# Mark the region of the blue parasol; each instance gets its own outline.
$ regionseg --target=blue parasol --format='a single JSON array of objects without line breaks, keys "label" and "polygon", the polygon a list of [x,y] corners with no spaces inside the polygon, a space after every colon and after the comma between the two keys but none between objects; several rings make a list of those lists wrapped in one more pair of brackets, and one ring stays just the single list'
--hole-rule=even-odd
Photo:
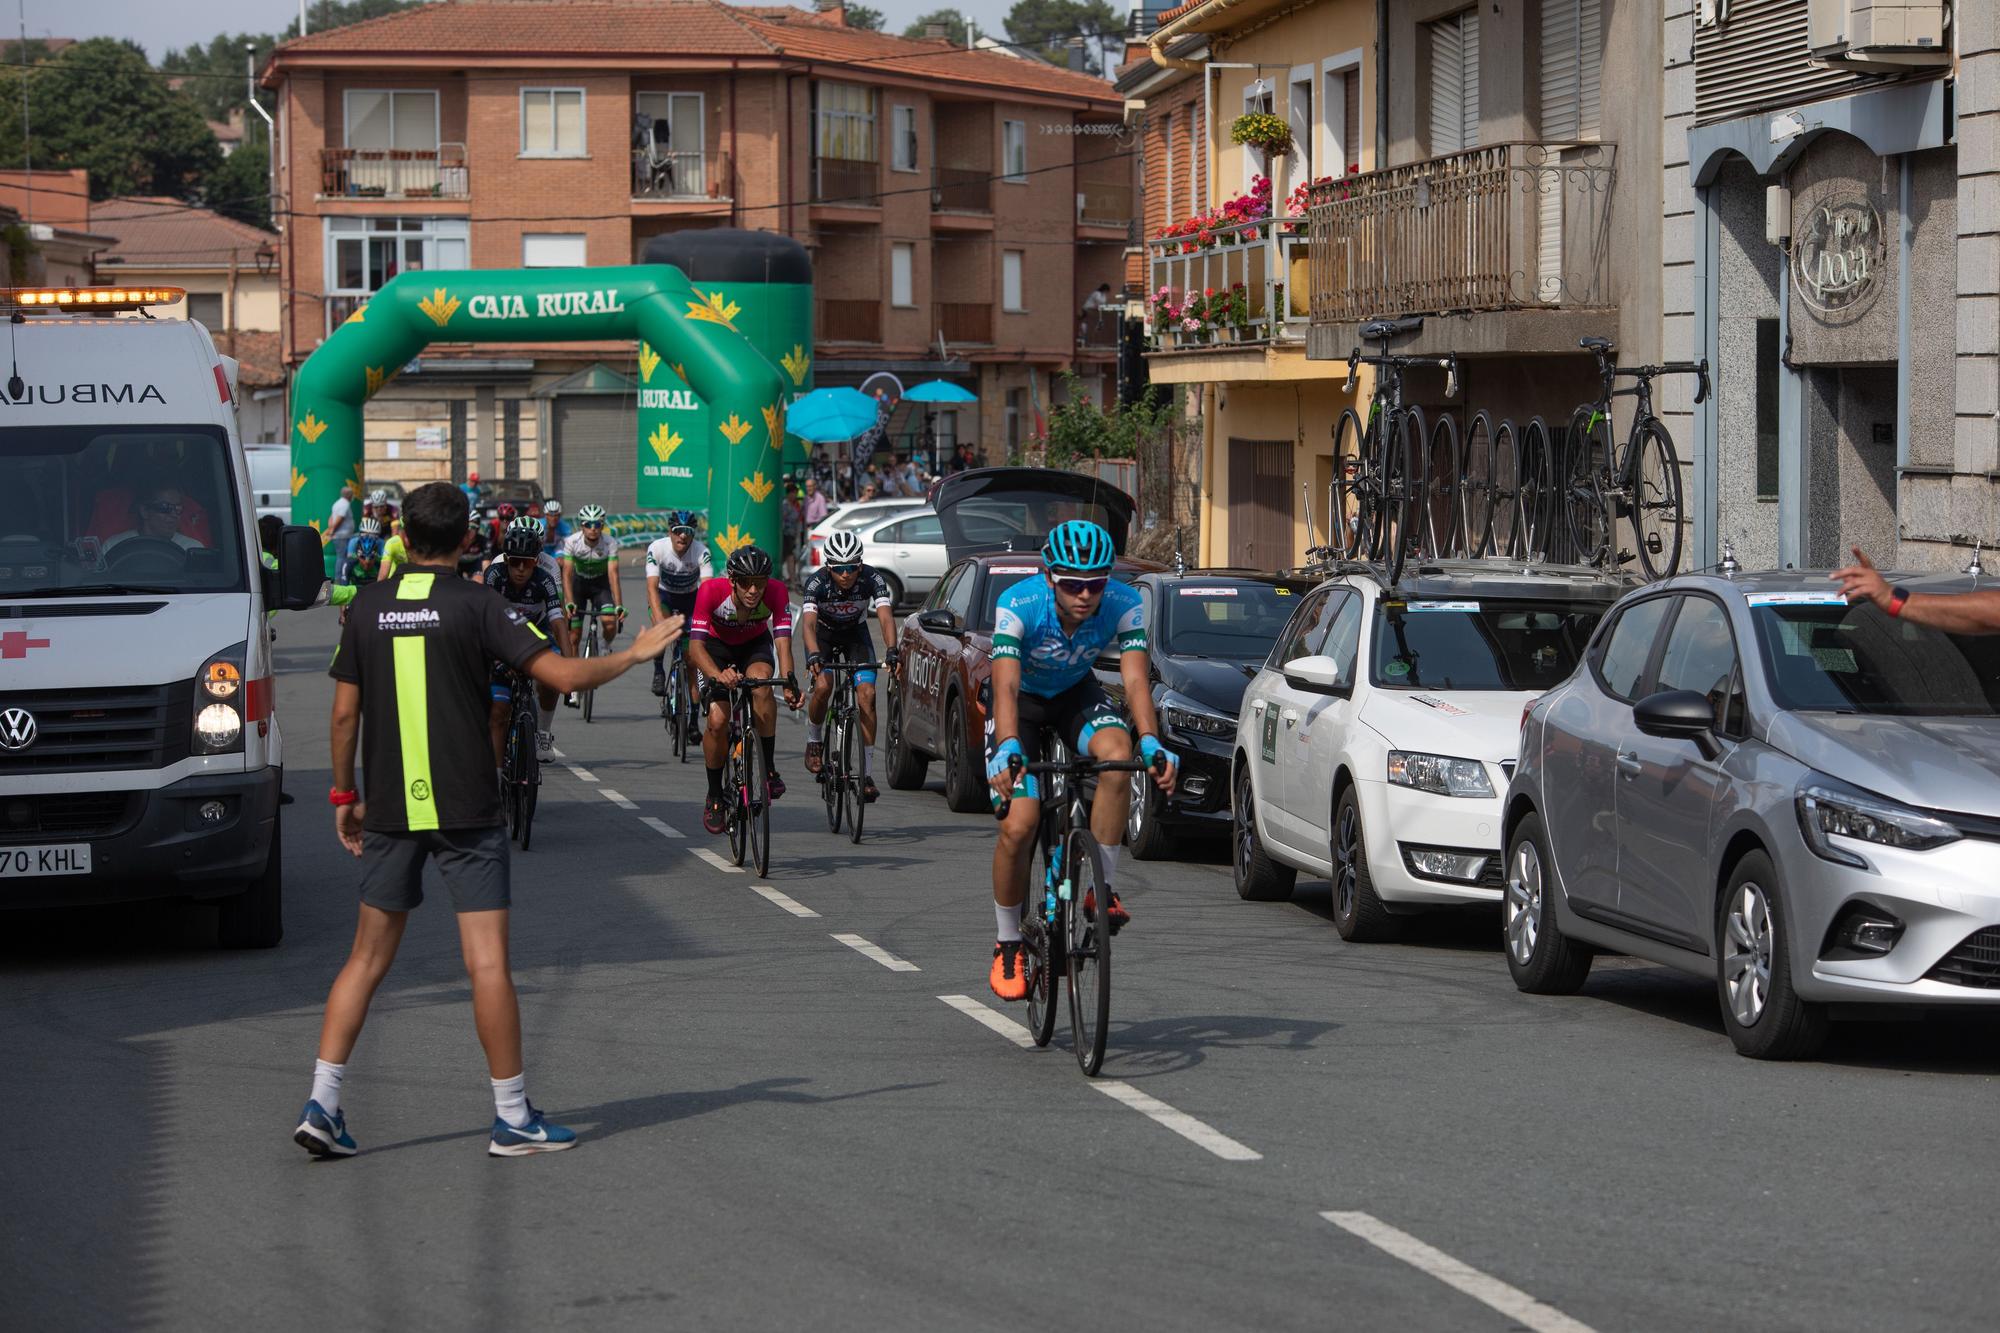
[{"label": "blue parasol", "polygon": [[870,430],[878,420],[878,404],[874,398],[850,387],[829,387],[815,390],[800,397],[786,409],[786,426],[790,432],[812,442],[826,443],[850,440]]},{"label": "blue parasol", "polygon": [[977,402],[977,395],[959,386],[943,380],[932,380],[915,385],[904,394],[905,400],[934,404],[940,403],[957,404]]}]

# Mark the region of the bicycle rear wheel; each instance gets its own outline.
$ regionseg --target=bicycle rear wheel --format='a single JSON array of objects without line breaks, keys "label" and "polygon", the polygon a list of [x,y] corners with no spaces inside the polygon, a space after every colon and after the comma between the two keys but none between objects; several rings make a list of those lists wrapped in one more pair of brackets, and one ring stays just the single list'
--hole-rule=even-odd
[{"label": "bicycle rear wheel", "polygon": [[1429,486],[1423,497],[1424,535],[1433,556],[1445,560],[1459,554],[1462,548],[1462,517],[1464,498],[1464,463],[1457,421],[1446,413],[1432,426],[1427,445],[1426,464]]},{"label": "bicycle rear wheel", "polygon": [[1332,498],[1328,543],[1337,558],[1357,558],[1366,553],[1368,542],[1366,484],[1367,461],[1374,456],[1359,416],[1352,408],[1342,411],[1336,423],[1334,440]]},{"label": "bicycle rear wheel", "polygon": [[1571,417],[1562,499],[1562,508],[1578,562],[1601,564],[1613,539],[1610,510],[1601,482],[1610,457],[1609,418],[1592,406],[1580,406]]},{"label": "bicycle rear wheel", "polygon": [[1517,451],[1518,465],[1518,483],[1515,508],[1521,558],[1531,560],[1542,558],[1548,545],[1547,524],[1552,485],[1552,461],[1547,427],[1539,416],[1531,418],[1521,430]]},{"label": "bicycle rear wheel", "polygon": [[1487,412],[1475,413],[1467,430],[1463,454],[1463,482],[1461,490],[1461,541],[1464,552],[1470,559],[1486,555],[1492,540],[1495,511],[1495,440],[1493,424]]},{"label": "bicycle rear wheel", "polygon": [[1677,457],[1670,435],[1660,423],[1650,420],[1644,423],[1632,446],[1635,456],[1628,462],[1628,474],[1632,493],[1631,518],[1640,563],[1649,581],[1670,577],[1678,571],[1684,535],[1681,481]]},{"label": "bicycle rear wheel", "polygon": [[758,875],[768,874],[770,855],[770,799],[768,789],[768,777],[761,737],[756,734],[753,726],[745,735],[746,771],[749,777],[748,788],[751,797],[746,812],[748,819],[748,838],[752,862]]},{"label": "bicycle rear wheel", "polygon": [[858,716],[850,714],[845,720],[842,737],[842,780],[847,792],[849,834],[851,842],[858,844],[863,831],[865,805],[862,768],[865,746],[862,740]]},{"label": "bicycle rear wheel", "polygon": [[822,749],[822,769],[818,777],[830,831],[836,834],[840,831],[845,814],[846,790],[845,775],[840,768],[840,759],[843,754],[842,743],[843,723],[837,707],[830,712],[824,732],[824,743]]},{"label": "bicycle rear wheel", "polygon": [[1053,978],[1057,967],[1051,956],[1051,942],[1059,935],[1061,918],[1059,912],[1057,929],[1053,932],[1044,919],[1041,897],[1036,886],[1031,885],[1024,907],[1022,934],[1024,963],[1027,968],[1028,1029],[1037,1047],[1046,1047],[1053,1036],[1060,991]]},{"label": "bicycle rear wheel", "polygon": [[[1079,1064],[1086,1076],[1096,1076],[1104,1058],[1110,1003],[1109,897],[1099,882],[1096,841],[1087,829],[1072,829],[1064,845],[1070,891],[1067,915],[1067,966],[1074,1049]],[[1088,899],[1093,910],[1085,912],[1084,905]]]}]

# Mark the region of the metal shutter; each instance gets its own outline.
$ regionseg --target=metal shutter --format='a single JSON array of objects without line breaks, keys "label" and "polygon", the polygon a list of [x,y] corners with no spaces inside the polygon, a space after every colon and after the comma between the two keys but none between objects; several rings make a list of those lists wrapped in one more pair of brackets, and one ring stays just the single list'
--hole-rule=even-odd
[{"label": "metal shutter", "polygon": [[1331,174],[1343,175],[1359,171],[1359,164],[1363,161],[1361,101],[1362,67],[1357,65],[1348,69],[1343,76],[1342,144],[1345,160],[1335,165]]},{"label": "metal shutter", "polygon": [[1469,10],[1430,25],[1432,56],[1431,154],[1436,157],[1461,152],[1479,143],[1478,19],[1476,10]]},{"label": "metal shutter", "polygon": [[1601,54],[1601,0],[1542,0],[1542,74],[1541,105],[1543,142],[1595,141],[1599,135],[1599,105]]},{"label": "metal shutter", "polygon": [[618,396],[560,396],[555,400],[553,414],[554,469],[557,481],[554,492],[571,515],[584,504],[597,503],[613,514],[633,512],[636,508],[637,454],[636,407]]},{"label": "metal shutter", "polygon": [[1807,41],[1808,0],[1731,0],[1721,21],[1695,29],[1695,121],[1703,124],[1744,115],[1753,111],[1826,97],[1874,80],[1867,75],[1810,63]]}]

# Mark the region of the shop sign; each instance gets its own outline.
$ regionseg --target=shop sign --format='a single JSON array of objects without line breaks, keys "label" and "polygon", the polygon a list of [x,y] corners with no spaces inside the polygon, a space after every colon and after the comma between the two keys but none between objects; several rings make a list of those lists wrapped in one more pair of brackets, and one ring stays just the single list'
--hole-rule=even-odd
[{"label": "shop sign", "polygon": [[1794,230],[1792,259],[1794,276],[1802,300],[1817,313],[1835,314],[1850,310],[1870,294],[1876,286],[1884,256],[1883,223],[1877,209],[1863,197],[1832,197],[1809,208]]}]

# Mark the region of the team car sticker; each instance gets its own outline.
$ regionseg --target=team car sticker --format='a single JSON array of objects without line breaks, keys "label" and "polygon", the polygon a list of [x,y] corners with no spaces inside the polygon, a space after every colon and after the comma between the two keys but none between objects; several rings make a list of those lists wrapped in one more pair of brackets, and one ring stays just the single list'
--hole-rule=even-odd
[{"label": "team car sticker", "polygon": [[1404,609],[1410,613],[1425,612],[1477,612],[1480,608],[1479,602],[1465,600],[1443,601],[1409,601]]},{"label": "team car sticker", "polygon": [[1274,707],[1265,708],[1264,723],[1261,740],[1261,757],[1265,762],[1276,764],[1276,737],[1278,717],[1278,710]]},{"label": "team car sticker", "polygon": [[1180,596],[1224,596],[1231,597],[1239,595],[1239,589],[1232,587],[1181,587],[1178,591]]},{"label": "team car sticker", "polygon": [[1449,716],[1467,716],[1469,711],[1438,697],[1429,695],[1411,696],[1413,702],[1424,705]]},{"label": "team car sticker", "polygon": [[1400,660],[1391,660],[1383,665],[1382,670],[1384,675],[1392,677],[1400,677],[1408,675],[1410,670],[1410,664]]},{"label": "team car sticker", "polygon": [[1816,605],[1847,606],[1847,599],[1839,592],[1808,592],[1752,594],[1746,597],[1746,604],[1750,607],[1802,605],[1811,606]]}]

